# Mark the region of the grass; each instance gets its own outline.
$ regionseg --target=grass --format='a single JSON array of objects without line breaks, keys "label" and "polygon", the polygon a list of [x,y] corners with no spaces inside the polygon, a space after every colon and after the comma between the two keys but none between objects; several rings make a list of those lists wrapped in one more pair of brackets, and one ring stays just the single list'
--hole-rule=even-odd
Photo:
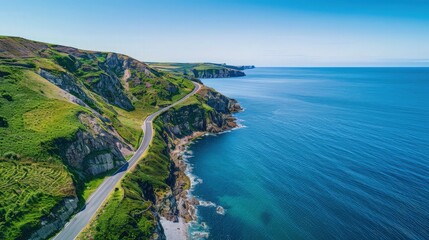
[{"label": "grass", "polygon": [[31,232],[32,229],[36,229],[39,225],[41,217],[47,214],[59,201],[68,196],[73,196],[75,192],[71,175],[70,175],[62,164],[58,162],[40,162],[8,160],[0,160],[0,239],[14,239],[23,238],[25,234]]},{"label": "grass", "polygon": [[110,176],[114,173],[115,173],[117,169],[113,169],[109,171],[108,171],[93,177],[90,179],[86,180],[86,181],[84,184],[83,191],[81,195],[84,200],[87,201],[91,195],[103,182],[106,178],[106,177]]},{"label": "grass", "polygon": [[78,120],[77,115],[86,110],[76,105],[65,101],[49,98],[42,92],[34,91],[35,86],[38,82],[22,72],[14,70],[13,74],[3,79],[0,83],[0,92],[6,93],[12,96],[12,101],[0,97],[0,114],[5,118],[8,123],[8,128],[0,128],[0,155],[6,152],[11,151],[17,152],[24,157],[34,158],[42,160],[50,157],[49,151],[53,148],[52,144],[53,140],[61,138],[70,139],[78,129],[84,127]]},{"label": "grass", "polygon": [[82,127],[77,118],[78,113],[86,110],[78,106],[62,100],[60,95],[56,95],[52,92],[49,84],[42,84],[36,76],[23,70],[12,69],[2,66],[0,71],[11,73],[7,76],[2,78],[0,82],[0,91],[5,97],[0,98],[0,113],[7,122],[7,127],[0,127],[0,239],[16,239],[26,232],[36,228],[40,222],[41,217],[45,215],[60,201],[67,196],[75,195],[75,189],[71,175],[56,155],[53,155],[51,151],[55,149],[54,140],[61,138],[71,139],[75,132]]},{"label": "grass", "polygon": [[152,234],[155,219],[151,211],[151,203],[147,201],[139,202],[129,199],[125,197],[125,192],[123,188],[116,188],[110,197],[106,204],[106,206],[98,217],[98,221],[93,223],[90,227],[86,229],[79,235],[77,239],[148,239]]},{"label": "grass", "polygon": [[210,64],[200,64],[196,66],[193,69],[200,71],[212,70],[219,69],[217,70],[224,69],[226,68],[218,65]]},{"label": "grass", "polygon": [[25,86],[32,90],[36,93],[44,95],[47,98],[51,99],[55,99],[63,101],[68,101],[67,94],[64,92],[59,90],[57,86],[43,78],[39,75],[32,71],[23,71],[23,75],[24,79],[27,79],[22,83],[29,83]]},{"label": "grass", "polygon": [[150,66],[160,70],[168,72],[177,74],[182,75],[182,74],[193,75],[192,70],[194,69],[200,71],[219,69],[224,69],[228,68],[220,64],[206,63],[148,63]]},{"label": "grass", "polygon": [[[184,101],[180,103],[173,107],[173,109],[178,110],[183,107],[186,106],[193,105],[197,105],[201,106],[208,112],[213,110],[213,108],[206,104],[204,100],[202,98],[200,94],[195,94]],[[205,89],[200,90],[203,91],[205,91]]]}]

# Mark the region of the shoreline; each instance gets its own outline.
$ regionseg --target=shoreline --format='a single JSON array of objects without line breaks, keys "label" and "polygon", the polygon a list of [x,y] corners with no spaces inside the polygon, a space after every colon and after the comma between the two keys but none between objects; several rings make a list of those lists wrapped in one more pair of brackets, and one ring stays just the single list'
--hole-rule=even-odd
[{"label": "shoreline", "polygon": [[189,239],[188,234],[189,236],[188,227],[188,223],[185,222],[183,218],[179,217],[177,222],[170,221],[163,217],[160,217],[160,222],[164,230],[164,233],[166,237],[166,239],[179,239],[177,240],[185,239]]},{"label": "shoreline", "polygon": [[[170,158],[174,163],[177,170],[175,173],[177,180],[173,190],[177,205],[178,214],[177,221],[173,221],[169,220],[164,217],[161,217],[160,222],[164,230],[164,233],[167,239],[182,240],[187,240],[192,238],[190,228],[193,224],[200,225],[204,229],[208,228],[205,223],[198,223],[197,206],[202,206],[220,208],[220,211],[216,210],[218,214],[225,214],[225,210],[221,206],[211,202],[198,199],[190,193],[194,186],[200,182],[192,174],[192,168],[187,160],[186,154],[189,146],[194,143],[196,139],[213,134],[215,135],[222,134],[245,127],[244,125],[239,124],[240,120],[235,118],[234,125],[227,129],[215,133],[211,133],[207,131],[198,131],[189,136],[175,140],[173,144],[175,146],[174,150],[170,152]],[[210,232],[198,231],[198,238],[208,238]]]},{"label": "shoreline", "polygon": [[196,211],[196,207],[199,203],[196,198],[191,198],[190,191],[192,184],[191,177],[187,173],[190,167],[183,157],[185,154],[188,146],[196,139],[208,133],[206,132],[194,132],[192,135],[181,138],[174,141],[174,150],[170,152],[170,159],[174,162],[176,169],[175,173],[177,179],[173,190],[177,205],[178,215],[176,221],[167,220],[165,217],[161,217],[160,222],[164,230],[164,233],[167,239],[187,240],[190,239],[189,228],[191,221],[197,221]]}]

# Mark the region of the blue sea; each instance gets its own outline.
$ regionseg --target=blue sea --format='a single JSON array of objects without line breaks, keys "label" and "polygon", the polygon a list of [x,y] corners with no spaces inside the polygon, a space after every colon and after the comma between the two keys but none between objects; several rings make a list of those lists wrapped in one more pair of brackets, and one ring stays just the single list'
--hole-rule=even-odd
[{"label": "blue sea", "polygon": [[227,133],[202,138],[189,147],[188,160],[199,183],[194,185],[192,194],[200,199],[224,207],[225,215],[218,214],[213,206],[198,206],[199,219],[206,224],[206,228],[193,229],[191,234],[201,231],[209,232],[209,239],[421,239],[429,239],[429,68],[257,68],[246,71],[247,77],[223,79],[203,79],[203,83],[238,101],[246,110],[236,115],[243,127]]}]

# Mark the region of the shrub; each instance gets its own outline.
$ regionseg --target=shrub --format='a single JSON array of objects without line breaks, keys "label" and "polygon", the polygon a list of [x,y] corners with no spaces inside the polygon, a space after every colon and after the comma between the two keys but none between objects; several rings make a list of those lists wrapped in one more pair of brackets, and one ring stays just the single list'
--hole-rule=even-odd
[{"label": "shrub", "polygon": [[13,101],[13,98],[10,94],[4,93],[3,92],[1,96],[5,99],[9,101]]},{"label": "shrub", "polygon": [[12,151],[10,151],[3,154],[3,156],[4,158],[13,160],[17,160],[21,157],[19,155]]},{"label": "shrub", "polygon": [[6,119],[7,118],[5,118],[1,116],[0,117],[0,127],[7,128],[8,127],[8,123]]}]

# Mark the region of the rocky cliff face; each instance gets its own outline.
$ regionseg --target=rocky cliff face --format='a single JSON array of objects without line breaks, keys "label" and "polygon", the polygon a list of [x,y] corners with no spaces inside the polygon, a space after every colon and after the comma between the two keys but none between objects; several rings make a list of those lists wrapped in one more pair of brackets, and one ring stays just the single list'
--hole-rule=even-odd
[{"label": "rocky cliff face", "polygon": [[134,110],[134,106],[133,106],[131,101],[128,97],[123,90],[124,89],[119,79],[114,75],[101,74],[96,77],[91,77],[87,78],[87,82],[89,83],[91,90],[97,93],[101,96],[105,98],[105,100],[111,104],[122,108],[129,111]]},{"label": "rocky cliff face", "polygon": [[48,71],[47,70],[39,69],[38,74],[42,77],[46,79],[60,88],[76,97],[74,101],[76,103],[82,106],[87,106],[87,104],[92,105],[94,105],[94,101],[87,95],[85,91],[81,90],[83,89],[83,85],[80,83],[74,80],[73,77],[66,73],[61,73],[55,74]]},{"label": "rocky cliff face", "polygon": [[29,237],[30,240],[39,240],[46,239],[59,229],[61,229],[67,221],[72,214],[77,210],[78,204],[78,200],[75,196],[74,198],[66,198],[61,201],[51,212],[51,213],[42,219],[41,226],[38,230]]},{"label": "rocky cliff face", "polygon": [[229,98],[222,94],[218,92],[207,89],[202,89],[201,91],[201,95],[208,105],[214,109],[216,111],[225,114],[229,114],[237,112],[242,110],[242,109],[239,103],[234,99]]},{"label": "rocky cliff face", "polygon": [[[176,109],[172,109],[161,115],[159,121],[163,123],[162,128],[163,139],[167,142],[168,149],[172,162],[170,169],[169,183],[171,190],[162,198],[156,200],[158,208],[161,215],[169,220],[176,221],[179,216],[184,218],[187,221],[193,220],[194,210],[192,206],[195,199],[186,199],[186,193],[189,182],[184,172],[186,168],[182,162],[178,153],[179,148],[184,147],[179,145],[194,137],[206,132],[213,133],[217,133],[237,127],[236,119],[231,114],[242,109],[236,100],[229,98],[211,89],[205,88],[197,94],[198,103],[187,105]],[[203,104],[207,104],[210,108],[204,107]]]},{"label": "rocky cliff face", "polygon": [[160,73],[152,70],[146,64],[124,55],[120,54],[113,53],[109,53],[106,58],[105,64],[101,66],[106,72],[114,73],[118,76],[124,76],[123,81],[128,85],[136,86],[142,83],[142,78],[138,75],[143,73],[144,76],[149,78],[156,77],[160,76]]},{"label": "rocky cliff face", "polygon": [[95,118],[85,113],[79,115],[79,119],[86,128],[86,131],[80,130],[76,133],[75,140],[71,142],[63,143],[61,153],[68,165],[76,169],[80,172],[85,173],[89,176],[93,176],[110,170],[127,163],[124,157],[132,153],[132,147],[127,144],[113,129],[100,125]]},{"label": "rocky cliff face", "polygon": [[192,71],[193,73],[196,78],[219,78],[238,77],[245,76],[245,73],[239,70],[224,68],[220,69],[209,69],[203,70],[193,69]]}]

